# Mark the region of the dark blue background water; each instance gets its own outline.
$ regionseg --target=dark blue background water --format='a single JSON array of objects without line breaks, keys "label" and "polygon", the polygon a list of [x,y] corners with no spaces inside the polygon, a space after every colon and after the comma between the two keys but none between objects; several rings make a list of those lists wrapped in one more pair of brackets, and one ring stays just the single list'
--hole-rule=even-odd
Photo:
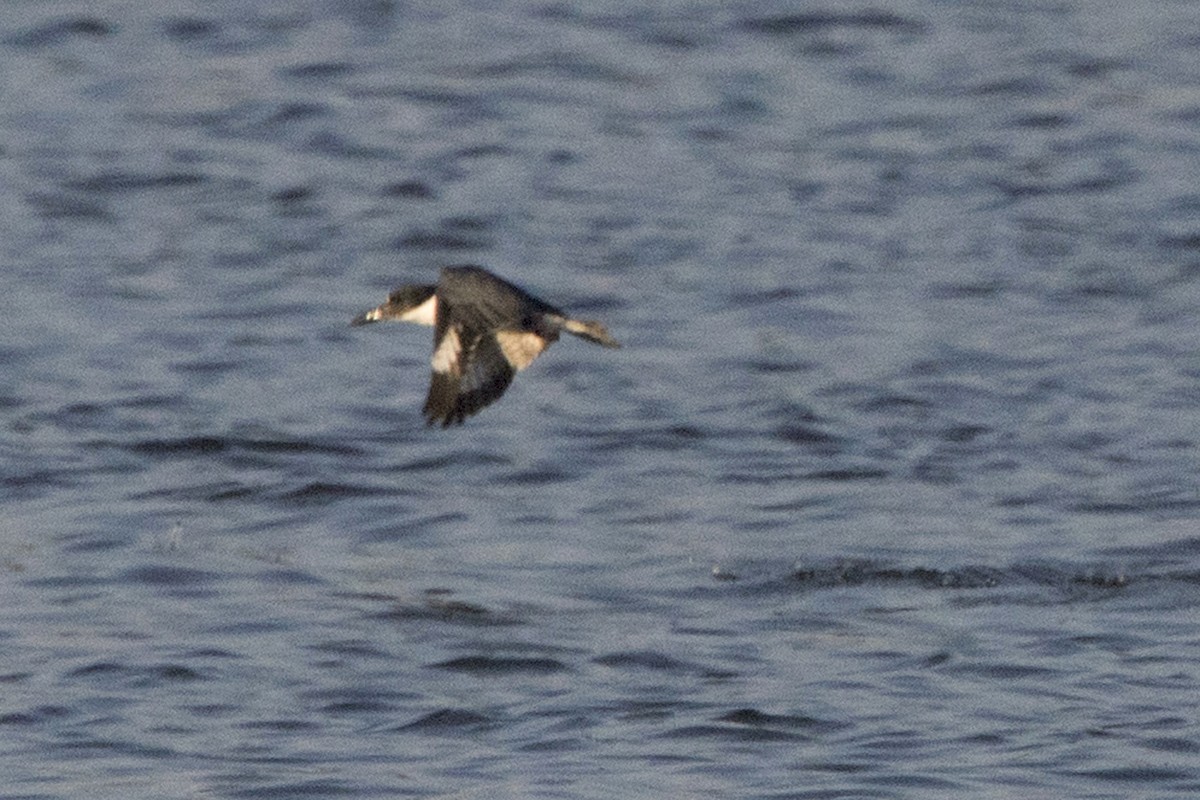
[{"label": "dark blue background water", "polygon": [[[7,2],[0,9],[0,765],[8,798],[573,797],[929,798],[1195,797],[1200,787],[1200,5],[1191,2],[608,2]],[[441,263],[482,262],[558,305],[607,321],[623,351],[563,341],[520,377],[504,400],[456,430],[421,425],[431,334],[409,326],[350,329],[347,321],[403,281],[429,281]]]}]

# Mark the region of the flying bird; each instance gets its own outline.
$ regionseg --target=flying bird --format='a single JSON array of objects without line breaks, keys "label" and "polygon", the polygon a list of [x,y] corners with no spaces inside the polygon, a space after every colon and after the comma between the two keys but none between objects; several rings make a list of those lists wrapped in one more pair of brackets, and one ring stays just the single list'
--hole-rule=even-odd
[{"label": "flying bird", "polygon": [[525,368],[564,331],[609,348],[620,347],[600,322],[571,318],[558,309],[478,266],[443,267],[437,285],[406,285],[393,290],[384,303],[356,317],[351,324],[357,326],[379,321],[411,322],[434,326],[434,350],[431,360],[432,376],[423,412],[429,425],[440,423],[443,427],[458,424],[501,397],[517,372]]}]

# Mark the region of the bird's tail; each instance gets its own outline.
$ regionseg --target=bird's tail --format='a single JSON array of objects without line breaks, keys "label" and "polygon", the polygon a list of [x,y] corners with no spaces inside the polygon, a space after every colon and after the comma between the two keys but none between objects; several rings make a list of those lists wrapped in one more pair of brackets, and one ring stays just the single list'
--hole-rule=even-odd
[{"label": "bird's tail", "polygon": [[563,321],[563,329],[572,334],[589,341],[606,347],[617,348],[621,346],[609,333],[606,327],[598,321],[569,319]]}]

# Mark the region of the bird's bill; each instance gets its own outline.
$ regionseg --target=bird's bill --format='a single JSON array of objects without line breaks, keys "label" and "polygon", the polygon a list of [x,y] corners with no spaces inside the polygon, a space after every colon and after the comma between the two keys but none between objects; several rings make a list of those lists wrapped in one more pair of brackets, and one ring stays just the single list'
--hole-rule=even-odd
[{"label": "bird's bill", "polygon": [[383,314],[384,306],[379,306],[363,313],[355,317],[350,324],[353,326],[359,326],[378,321],[383,318]]}]

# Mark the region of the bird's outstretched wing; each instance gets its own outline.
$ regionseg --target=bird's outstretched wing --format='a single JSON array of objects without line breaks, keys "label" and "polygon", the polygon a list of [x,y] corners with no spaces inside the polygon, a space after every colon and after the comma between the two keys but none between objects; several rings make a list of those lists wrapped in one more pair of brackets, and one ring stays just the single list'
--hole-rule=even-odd
[{"label": "bird's outstretched wing", "polygon": [[439,307],[435,335],[435,349],[431,362],[431,381],[423,412],[429,424],[439,423],[444,427],[460,423],[501,397],[511,383],[517,368],[506,357],[495,332],[489,330],[484,320],[473,319],[469,311],[443,304]]}]

